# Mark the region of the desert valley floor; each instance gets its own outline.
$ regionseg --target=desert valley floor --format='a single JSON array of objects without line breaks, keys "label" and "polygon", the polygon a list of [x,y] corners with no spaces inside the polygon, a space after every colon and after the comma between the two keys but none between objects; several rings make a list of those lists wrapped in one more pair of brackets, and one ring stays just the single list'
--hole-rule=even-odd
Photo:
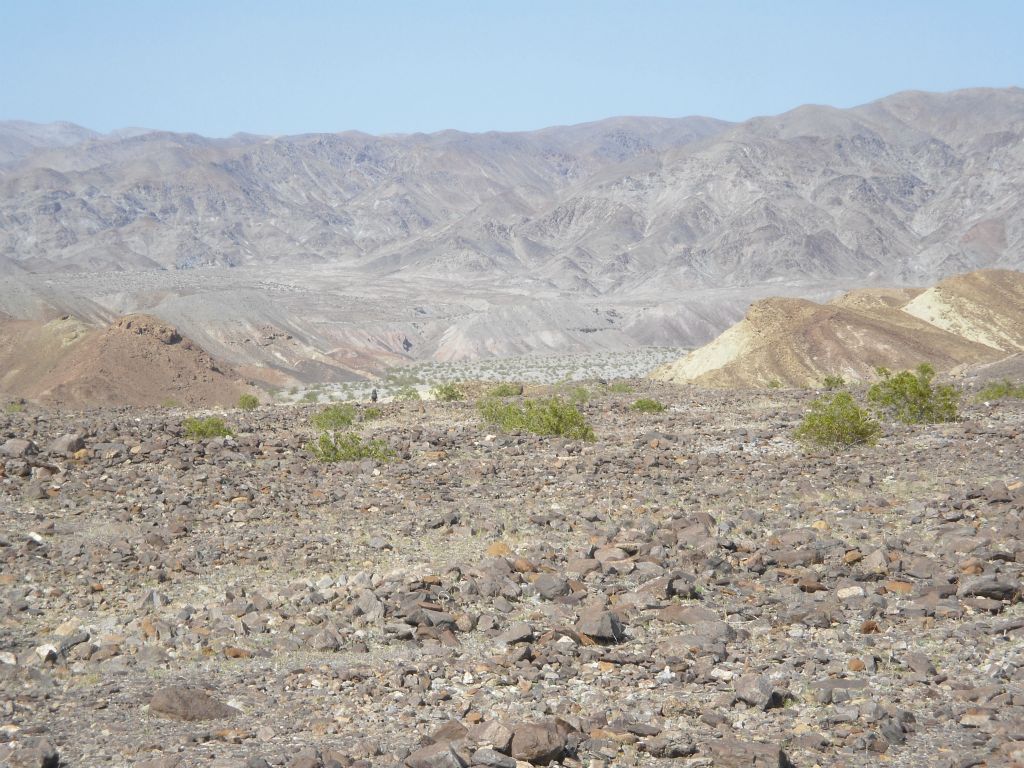
[{"label": "desert valley floor", "polygon": [[[388,403],[360,431],[391,444],[394,462],[319,464],[306,451],[313,405],[277,405],[222,413],[235,436],[193,442],[182,433],[183,409],[49,411],[30,406],[0,415],[0,760],[16,766],[290,766],[511,767],[556,762],[566,766],[998,766],[1024,761],[1024,605],[1020,601],[1024,546],[1024,402],[967,403],[958,423],[909,427],[887,423],[880,444],[837,455],[804,453],[790,437],[814,392],[783,389],[726,392],[634,381],[632,393],[593,387],[583,409],[598,436],[593,443],[497,432],[482,422],[471,402]],[[654,397],[669,407],[659,415],[629,410],[636,397]]]}]

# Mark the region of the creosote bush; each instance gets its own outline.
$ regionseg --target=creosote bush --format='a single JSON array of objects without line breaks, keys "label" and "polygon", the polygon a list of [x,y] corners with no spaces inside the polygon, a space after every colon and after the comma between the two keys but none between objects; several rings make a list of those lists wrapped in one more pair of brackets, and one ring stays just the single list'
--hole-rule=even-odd
[{"label": "creosote bush", "polygon": [[580,404],[586,403],[590,399],[591,393],[586,387],[578,386],[572,389],[569,394],[570,400],[575,403]]},{"label": "creosote bush", "polygon": [[422,399],[420,393],[415,387],[410,385],[411,386],[403,386],[394,393],[394,399],[401,401],[418,401]]},{"label": "creosote bush", "polygon": [[632,410],[644,413],[660,413],[666,410],[666,406],[656,400],[649,398],[640,398],[633,402],[630,407]]},{"label": "creosote bush", "polygon": [[435,400],[446,402],[451,402],[464,400],[465,396],[461,388],[455,384],[450,382],[439,384],[432,388],[431,392]]},{"label": "creosote bush", "polygon": [[821,447],[836,450],[846,447],[861,444],[872,445],[876,442],[881,431],[880,426],[865,409],[858,406],[850,393],[843,391],[831,396],[825,396],[818,398],[811,403],[810,410],[794,433],[794,438],[806,447],[810,448]]},{"label": "creosote bush", "polygon": [[323,431],[332,431],[350,427],[356,419],[356,408],[350,404],[338,404],[325,407],[311,417],[310,421],[314,427]]},{"label": "creosote bush", "polygon": [[523,385],[509,382],[504,382],[496,385],[487,391],[487,396],[500,398],[505,397],[513,397],[523,395]]},{"label": "creosote bush", "polygon": [[553,436],[560,436],[588,441],[596,440],[593,430],[576,406],[557,397],[536,400],[526,399],[522,403],[506,402],[492,398],[485,399],[477,406],[484,419],[506,431],[527,431],[538,435]]},{"label": "creosote bush", "polygon": [[239,397],[238,406],[240,409],[248,411],[256,409],[259,405],[259,399],[255,395],[249,394],[243,394]]},{"label": "creosote bush", "polygon": [[366,459],[371,459],[380,462],[387,462],[394,458],[395,454],[384,441],[375,439],[363,439],[357,433],[325,432],[320,435],[317,441],[307,444],[307,450],[318,460],[324,463],[332,463],[344,461],[358,461]]},{"label": "creosote bush", "polygon": [[831,391],[842,389],[846,386],[846,381],[842,376],[836,375],[828,375],[823,378],[822,385],[824,389]]},{"label": "creosote bush", "polygon": [[976,398],[978,402],[994,401],[1004,399],[1024,399],[1024,385],[1020,384],[1016,384],[1007,379],[1000,381],[994,381],[989,383],[977,393]]},{"label": "creosote bush", "polygon": [[614,381],[607,386],[607,392],[615,394],[628,394],[633,392],[633,388],[627,381]]},{"label": "creosote bush", "polygon": [[868,390],[868,401],[879,413],[907,424],[950,422],[957,420],[960,392],[951,385],[932,385],[936,370],[929,364],[923,363],[914,371],[905,371],[895,374],[885,368],[879,368],[875,371],[883,378]]},{"label": "creosote bush", "polygon": [[228,436],[232,434],[231,430],[227,427],[223,419],[216,417],[208,417],[203,419],[195,418],[191,418],[185,419],[182,425],[184,429],[186,436],[194,440]]},{"label": "creosote bush", "polygon": [[368,407],[363,410],[362,416],[364,422],[379,419],[382,414],[380,408],[374,407]]}]

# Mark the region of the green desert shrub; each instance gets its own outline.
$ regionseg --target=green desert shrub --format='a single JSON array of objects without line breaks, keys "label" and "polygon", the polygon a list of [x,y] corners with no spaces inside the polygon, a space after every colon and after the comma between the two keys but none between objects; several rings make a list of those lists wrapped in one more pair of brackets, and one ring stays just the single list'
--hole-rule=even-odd
[{"label": "green desert shrub", "polygon": [[905,371],[895,374],[883,367],[876,370],[883,380],[871,386],[868,392],[868,401],[879,413],[907,424],[950,422],[957,420],[960,397],[960,392],[952,385],[934,385],[935,369],[929,364],[923,363],[914,371]]},{"label": "green desert shrub", "polygon": [[325,463],[333,463],[343,461],[359,461],[365,459],[370,459],[381,462],[387,462],[394,458],[395,454],[384,441],[375,439],[363,439],[358,434],[351,432],[323,432],[316,441],[307,444],[307,450],[319,461]]},{"label": "green desert shrub", "polygon": [[620,394],[628,394],[633,392],[633,388],[627,381],[614,381],[607,386],[607,390],[609,393]]},{"label": "green desert shrub", "polygon": [[394,395],[394,399],[402,401],[417,401],[422,399],[418,390],[413,386],[404,386],[397,390]]},{"label": "green desert shrub", "polygon": [[865,409],[858,406],[850,393],[843,391],[831,396],[823,396],[813,401],[810,406],[810,410],[794,433],[794,438],[806,447],[822,447],[836,450],[846,447],[861,444],[874,445],[881,431],[880,426]]},{"label": "green desert shrub", "polygon": [[782,387],[782,383],[779,379],[773,378],[767,384],[768,388],[773,389],[778,389]]},{"label": "green desert shrub", "polygon": [[1004,379],[1000,381],[994,381],[989,383],[977,393],[976,398],[978,402],[992,401],[1004,399],[1024,399],[1024,385],[1020,384],[1015,384],[1008,379]]},{"label": "green desert shrub", "polygon": [[227,427],[223,419],[216,417],[201,418],[191,418],[185,419],[182,425],[187,437],[196,440],[228,436],[232,434],[231,430]]},{"label": "green desert shrub", "polygon": [[352,404],[336,404],[325,407],[309,418],[311,424],[318,429],[324,431],[332,431],[350,427],[356,419],[356,409]]},{"label": "green desert shrub", "polygon": [[320,398],[320,393],[316,391],[308,391],[302,396],[301,400],[304,402],[314,403],[319,402]]},{"label": "green desert shrub", "polygon": [[828,375],[823,378],[822,385],[824,389],[831,391],[842,389],[846,386],[846,381],[842,376],[836,375]]},{"label": "green desert shrub", "polygon": [[11,414],[20,413],[24,411],[24,404],[19,401],[10,401],[5,405],[4,409],[6,413]]},{"label": "green desert shrub", "polygon": [[506,431],[527,431],[538,435],[567,437],[573,439],[591,441],[595,439],[594,431],[574,404],[566,402],[557,397],[536,400],[526,399],[522,403],[506,402],[492,398],[486,399],[479,404],[479,411],[484,419]]},{"label": "green desert shrub", "polygon": [[660,413],[666,410],[666,406],[656,400],[649,398],[640,398],[633,402],[630,407],[633,410],[643,413]]},{"label": "green desert shrub", "polygon": [[588,402],[591,396],[590,392],[586,387],[578,386],[571,389],[569,393],[569,398],[572,403],[581,404]]},{"label": "green desert shrub", "polygon": [[368,407],[363,410],[363,421],[372,421],[380,418],[382,414],[380,408],[374,407]]},{"label": "green desert shrub", "polygon": [[465,395],[460,387],[453,382],[439,384],[432,388],[431,392],[435,400],[446,402],[460,401],[464,399]]},{"label": "green desert shrub", "polygon": [[259,405],[259,399],[255,395],[249,394],[243,394],[239,397],[238,406],[240,409],[248,411],[256,409]]},{"label": "green desert shrub", "polygon": [[523,385],[509,382],[503,382],[491,387],[487,392],[487,396],[497,398],[518,396],[523,394]]}]

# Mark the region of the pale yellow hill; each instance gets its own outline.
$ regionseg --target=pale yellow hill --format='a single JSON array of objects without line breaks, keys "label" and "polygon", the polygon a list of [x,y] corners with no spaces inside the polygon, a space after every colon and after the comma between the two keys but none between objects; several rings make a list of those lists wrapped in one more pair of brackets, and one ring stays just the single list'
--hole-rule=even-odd
[{"label": "pale yellow hill", "polygon": [[1024,351],[1024,273],[1007,270],[984,270],[949,278],[924,291],[904,306],[905,312],[958,335],[1011,353]]},{"label": "pale yellow hill", "polygon": [[651,373],[655,379],[717,387],[765,386],[774,381],[791,386],[814,386],[827,375],[839,375],[849,380],[871,380],[878,365],[897,370],[928,362],[941,372],[957,367],[994,363],[1024,348],[1024,274],[990,270],[952,278],[930,289],[877,289],[853,291],[825,305],[799,299],[771,298],[753,303],[744,319],[707,345]]}]

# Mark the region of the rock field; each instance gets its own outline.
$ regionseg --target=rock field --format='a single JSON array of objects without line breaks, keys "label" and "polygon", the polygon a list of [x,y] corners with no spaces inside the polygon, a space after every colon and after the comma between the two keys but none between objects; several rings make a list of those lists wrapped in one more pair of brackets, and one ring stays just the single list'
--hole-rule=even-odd
[{"label": "rock field", "polygon": [[[274,406],[222,413],[235,435],[194,443],[182,434],[185,411],[170,409],[0,412],[0,766],[233,766],[462,768],[669,766],[1024,766],[1024,401],[966,406],[960,423],[914,427],[888,425],[878,446],[835,455],[803,453],[789,437],[814,393],[796,390],[710,391],[635,381],[635,393],[596,396],[583,406],[599,438],[593,443],[495,433],[468,403],[387,403],[360,431],[388,441],[399,455],[392,463],[317,464],[305,450],[313,406]],[[662,414],[639,414],[627,406],[642,395],[670,405]]]}]

